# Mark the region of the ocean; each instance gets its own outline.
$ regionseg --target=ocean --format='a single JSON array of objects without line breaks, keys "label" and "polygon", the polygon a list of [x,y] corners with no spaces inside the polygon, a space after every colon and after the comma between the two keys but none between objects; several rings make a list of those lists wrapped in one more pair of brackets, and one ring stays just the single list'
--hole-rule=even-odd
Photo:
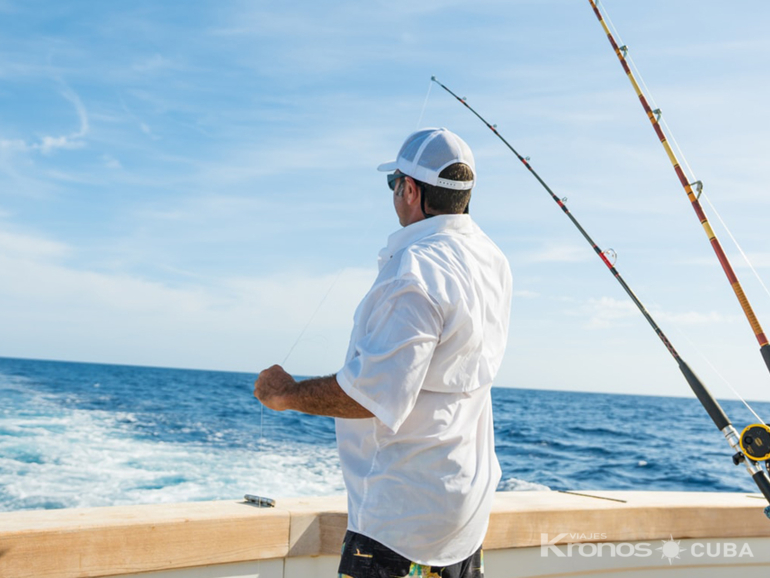
[{"label": "ocean", "polygon": [[[325,496],[345,493],[336,452],[333,419],[264,409],[252,394],[256,374],[0,358],[0,511],[161,503],[242,498],[246,493],[269,497]],[[499,490],[639,490],[757,492],[745,468],[732,466],[731,450],[696,399],[555,391],[497,387],[493,391],[497,451],[503,474]],[[739,401],[723,401],[722,405],[738,430],[755,420]],[[770,403],[752,403],[761,416],[770,416]]]}]

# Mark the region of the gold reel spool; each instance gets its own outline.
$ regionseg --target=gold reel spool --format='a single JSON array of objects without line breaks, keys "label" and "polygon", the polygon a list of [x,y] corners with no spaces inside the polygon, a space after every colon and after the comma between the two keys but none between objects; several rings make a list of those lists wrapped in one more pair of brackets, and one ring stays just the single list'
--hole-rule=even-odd
[{"label": "gold reel spool", "polygon": [[747,458],[756,461],[763,461],[770,460],[770,426],[763,424],[753,424],[748,426],[741,432],[740,439],[740,446]]}]

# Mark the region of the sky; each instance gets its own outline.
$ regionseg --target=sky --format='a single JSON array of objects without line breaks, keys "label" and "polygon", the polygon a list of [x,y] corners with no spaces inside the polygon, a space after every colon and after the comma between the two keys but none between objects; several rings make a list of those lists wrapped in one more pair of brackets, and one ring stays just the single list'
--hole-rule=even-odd
[{"label": "sky", "polygon": [[[375,166],[393,159],[405,137],[420,126],[444,126],[463,136],[475,153],[478,177],[470,212],[509,258],[515,282],[508,350],[496,384],[507,387],[685,396],[691,394],[672,357],[594,252],[541,186],[480,121],[430,80],[433,74],[482,113],[531,164],[601,248],[617,252],[617,269],[679,352],[718,398],[734,398],[728,383],[747,399],[770,400],[770,377],[757,343],[673,169],[587,0],[371,1],[241,1],[129,2],[0,0],[0,356],[253,372],[279,362],[295,375],[333,374],[343,365],[354,310],[376,275],[376,254],[398,225],[384,176]],[[770,329],[770,275],[770,169],[769,40],[770,5],[756,0],[737,6],[716,0],[606,1],[603,5],[691,169],[687,176],[704,181],[702,203],[761,323]],[[717,210],[760,276],[755,277],[715,214]]]}]

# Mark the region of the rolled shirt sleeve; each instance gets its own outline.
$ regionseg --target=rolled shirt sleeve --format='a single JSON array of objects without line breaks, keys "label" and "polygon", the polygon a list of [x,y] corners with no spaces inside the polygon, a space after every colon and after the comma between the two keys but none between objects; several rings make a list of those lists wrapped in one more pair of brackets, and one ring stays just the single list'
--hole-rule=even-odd
[{"label": "rolled shirt sleeve", "polygon": [[396,432],[412,410],[424,381],[435,348],[439,340],[443,323],[439,308],[415,279],[398,278],[375,289],[368,295],[363,304],[367,317],[365,325],[354,339],[348,361],[337,375],[337,381],[348,395],[372,413],[392,431]]}]

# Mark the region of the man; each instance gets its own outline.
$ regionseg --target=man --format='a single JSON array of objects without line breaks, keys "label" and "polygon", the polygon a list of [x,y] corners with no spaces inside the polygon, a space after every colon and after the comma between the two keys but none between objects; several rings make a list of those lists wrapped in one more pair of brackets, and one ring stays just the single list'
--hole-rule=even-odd
[{"label": "man", "polygon": [[379,256],[379,276],[357,309],[345,366],[335,375],[297,382],[278,365],[262,371],[255,385],[255,394],[265,406],[278,410],[290,409],[335,417],[340,460],[348,495],[348,524],[339,571],[341,576],[439,576],[447,578],[483,577],[482,541],[486,532],[493,495],[501,475],[495,454],[490,390],[503,356],[507,338],[512,286],[509,266],[503,254],[466,213],[475,181],[475,162],[467,144],[447,129],[425,129],[408,136],[395,161],[377,167],[387,175],[401,229],[390,236]]}]

